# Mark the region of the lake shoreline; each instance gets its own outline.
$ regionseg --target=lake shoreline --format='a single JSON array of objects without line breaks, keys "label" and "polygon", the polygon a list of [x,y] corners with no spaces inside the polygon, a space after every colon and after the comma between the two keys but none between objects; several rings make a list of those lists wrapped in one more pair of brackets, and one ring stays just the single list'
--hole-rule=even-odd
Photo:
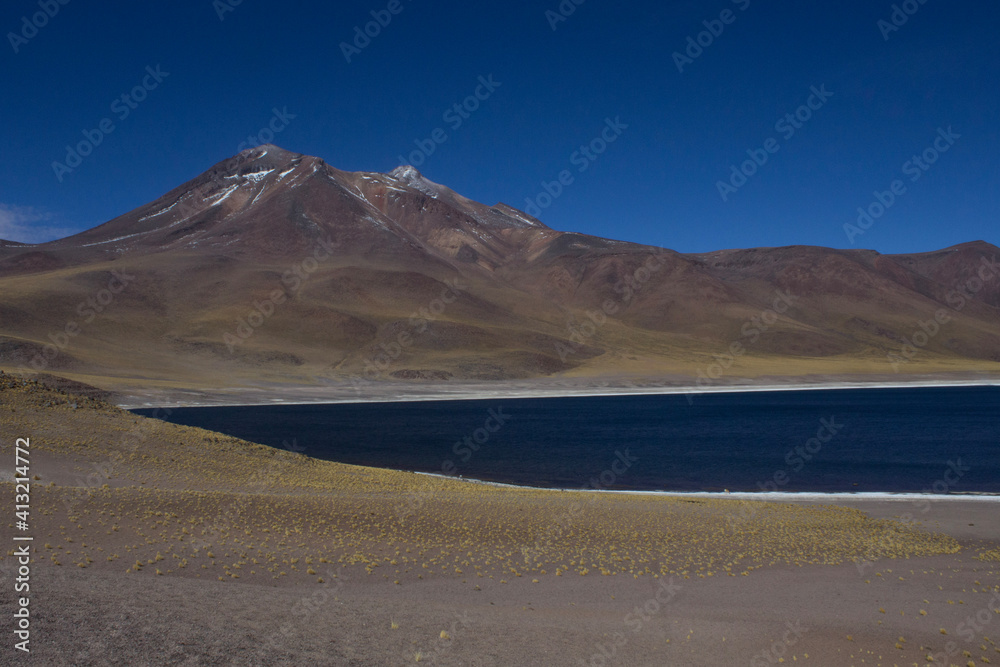
[{"label": "lake shoreline", "polygon": [[[413,474],[445,477],[472,483],[556,491],[577,490],[700,498],[720,497],[746,501],[870,499],[917,501],[949,496],[999,499],[996,410],[1000,408],[1000,389],[990,384],[936,385],[790,390],[703,394],[691,407],[680,393],[616,393],[613,398],[575,396],[380,403],[276,403],[253,407],[209,406],[171,410],[141,408],[132,413],[196,427],[306,454],[311,458]],[[963,414],[968,427],[957,433],[953,427],[956,414]]]},{"label": "lake shoreline", "polygon": [[[255,389],[227,389],[216,392],[196,392],[202,400],[185,399],[168,395],[186,392],[166,392],[162,399],[135,403],[135,397],[117,403],[118,407],[128,410],[212,407],[243,407],[388,403],[402,403],[505,399],[678,395],[700,396],[714,394],[865,389],[882,389],[980,387],[1000,386],[1000,378],[945,381],[941,380],[881,381],[859,381],[727,385],[701,387],[696,385],[649,387],[620,387],[568,386],[527,388],[516,384],[498,386],[480,385],[457,385],[452,388],[436,385],[386,385],[378,387],[379,392],[362,396],[341,394],[356,391],[349,387],[296,387],[286,391]],[[304,396],[285,398],[270,395],[277,393],[308,394]],[[325,395],[308,395],[318,391]],[[239,396],[225,394],[236,391]]]},{"label": "lake shoreline", "polygon": [[672,491],[613,489],[542,487],[514,484],[434,473],[386,468],[395,472],[409,473],[473,484],[480,484],[495,487],[554,492],[576,492],[606,494],[645,495],[661,497],[701,499],[723,499],[768,502],[782,502],[851,501],[868,502],[877,501],[920,502],[935,501],[1000,502],[1000,493],[979,492],[955,493],[871,492],[782,492],[762,491],[758,492]]}]

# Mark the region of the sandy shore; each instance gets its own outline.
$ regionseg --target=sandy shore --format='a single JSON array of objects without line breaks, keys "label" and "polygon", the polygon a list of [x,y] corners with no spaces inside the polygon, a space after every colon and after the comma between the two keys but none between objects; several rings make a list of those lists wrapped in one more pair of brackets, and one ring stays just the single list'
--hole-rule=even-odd
[{"label": "sandy shore", "polygon": [[[32,437],[32,499],[32,664],[61,665],[713,665],[911,665],[1000,663],[1000,515],[993,497],[823,497],[770,499],[649,494],[587,493],[514,488],[316,461],[217,434],[141,418],[105,404],[29,385],[0,390],[0,423],[5,437]],[[9,585],[0,590],[3,616],[15,605]],[[4,641],[0,663],[14,664],[13,641]],[[6,548],[0,566],[8,582],[14,564]],[[4,497],[13,498],[13,484],[0,481]],[[0,475],[12,473],[12,462],[2,461]]]}]

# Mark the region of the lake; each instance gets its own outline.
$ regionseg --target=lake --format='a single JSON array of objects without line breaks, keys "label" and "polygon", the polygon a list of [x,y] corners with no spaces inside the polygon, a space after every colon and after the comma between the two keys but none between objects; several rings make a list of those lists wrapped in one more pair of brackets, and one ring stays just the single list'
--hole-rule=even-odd
[{"label": "lake", "polygon": [[[174,408],[167,421],[213,430],[274,447],[292,449],[312,457],[360,465],[461,476],[474,479],[542,487],[680,491],[723,491],[1000,493],[1000,387],[934,387],[779,391],[699,394],[690,401],[686,395],[646,395],[373,403]],[[150,417],[154,410],[133,410]]]}]

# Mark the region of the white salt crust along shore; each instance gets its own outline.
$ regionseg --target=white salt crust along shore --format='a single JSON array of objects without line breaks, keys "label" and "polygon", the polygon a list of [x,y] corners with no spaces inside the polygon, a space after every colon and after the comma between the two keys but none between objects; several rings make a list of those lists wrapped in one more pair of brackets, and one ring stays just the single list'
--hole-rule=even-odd
[{"label": "white salt crust along shore", "polygon": [[404,472],[474,484],[557,493],[566,492],[601,493],[687,498],[717,498],[739,500],[776,501],[864,501],[944,501],[987,502],[1000,503],[1000,494],[981,493],[955,494],[870,492],[688,492],[604,489],[534,487],[487,481],[441,474],[400,470],[396,472]]},{"label": "white salt crust along shore", "polygon": [[358,397],[333,396],[310,399],[291,399],[273,398],[255,402],[250,395],[266,391],[261,389],[233,389],[247,394],[248,401],[236,396],[224,396],[212,401],[153,401],[141,403],[120,403],[119,407],[130,410],[139,409],[205,407],[255,407],[271,405],[305,405],[422,402],[457,400],[469,400],[586,397],[640,396],[661,395],[695,395],[725,393],[743,393],[853,389],[882,389],[980,387],[1000,386],[1000,381],[946,381],[810,383],[767,385],[740,385],[711,387],[601,388],[568,388],[536,389],[498,388],[494,390],[457,388],[453,391],[436,387],[424,389],[435,393],[420,393]]}]

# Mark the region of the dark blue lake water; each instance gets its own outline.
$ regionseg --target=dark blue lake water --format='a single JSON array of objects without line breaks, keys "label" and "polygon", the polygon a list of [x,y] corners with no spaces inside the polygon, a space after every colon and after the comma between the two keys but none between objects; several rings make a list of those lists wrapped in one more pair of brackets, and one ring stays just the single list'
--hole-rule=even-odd
[{"label": "dark blue lake water", "polygon": [[[761,491],[1000,493],[1000,387],[816,390],[711,394],[693,396],[693,405],[683,395],[588,397],[318,405],[186,408],[173,410],[167,421],[210,429],[274,447],[289,447],[313,457],[360,465],[449,474],[484,480],[545,487],[688,491]],[[149,416],[152,410],[135,410]]]}]

